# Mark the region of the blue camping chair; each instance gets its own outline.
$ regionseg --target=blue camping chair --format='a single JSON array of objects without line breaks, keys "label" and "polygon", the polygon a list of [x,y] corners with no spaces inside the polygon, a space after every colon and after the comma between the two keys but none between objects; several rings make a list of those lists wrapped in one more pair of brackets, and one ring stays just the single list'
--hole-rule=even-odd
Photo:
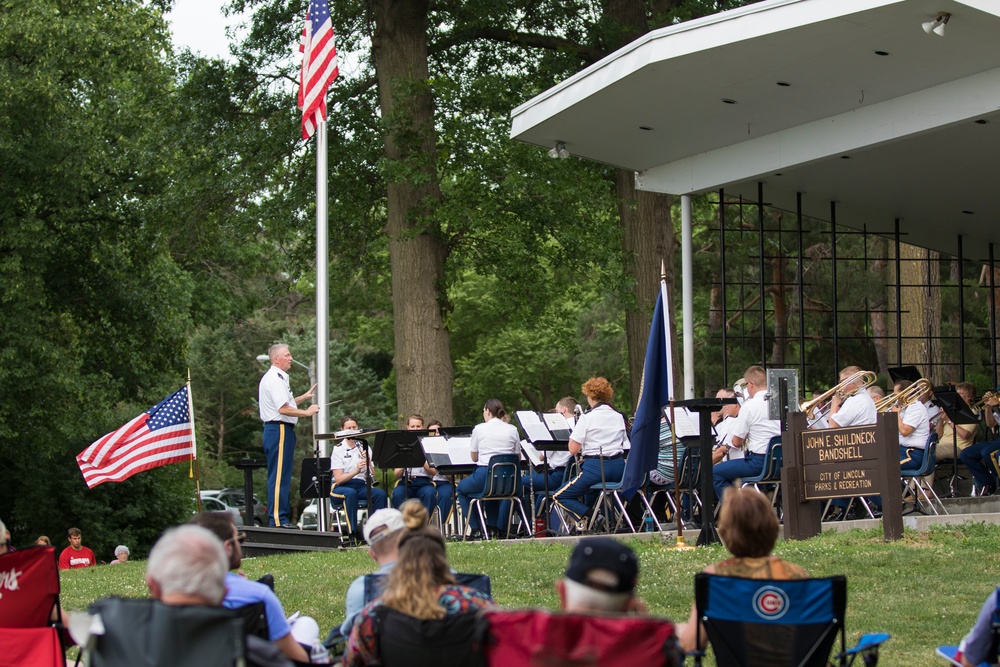
[{"label": "blue camping chair", "polygon": [[[865,665],[874,665],[877,659],[878,646],[889,638],[888,634],[863,635],[855,648],[845,650],[846,577],[842,576],[796,580],[763,580],[698,573],[695,578],[695,607],[700,622],[697,632],[699,646],[705,629],[719,667],[747,667],[760,665],[806,667],[825,667],[830,661],[830,655],[839,634],[840,650],[833,658],[833,665],[850,666],[859,654]],[[705,651],[694,651],[695,664],[700,666]]]},{"label": "blue camping chair", "polygon": [[[532,525],[528,519],[521,500],[522,488],[519,458],[517,454],[492,455],[489,462],[486,484],[482,492],[468,494],[471,501],[468,512],[478,511],[480,523],[485,533],[487,522],[482,503],[488,501],[495,501],[508,500],[517,505],[520,517],[529,533]],[[509,534],[513,519],[513,511],[508,517],[506,530],[500,534]]]},{"label": "blue camping chair", "polygon": [[[997,587],[995,594],[996,606],[993,612],[991,621],[992,647],[989,659],[978,664],[977,667],[989,667],[997,662],[997,659],[1000,654],[1000,587]],[[952,664],[961,667],[961,663],[956,658],[959,646],[955,645],[944,645],[936,647],[936,655],[943,658]]]}]

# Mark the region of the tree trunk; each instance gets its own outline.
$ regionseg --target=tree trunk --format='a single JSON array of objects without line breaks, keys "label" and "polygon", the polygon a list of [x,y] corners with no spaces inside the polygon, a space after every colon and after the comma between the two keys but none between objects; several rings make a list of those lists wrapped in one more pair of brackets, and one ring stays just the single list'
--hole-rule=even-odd
[{"label": "tree trunk", "polygon": [[788,259],[782,255],[771,260],[772,267],[773,325],[773,331],[774,337],[771,357],[768,361],[768,366],[774,368],[781,368],[785,366],[785,356],[787,348],[788,306],[788,296],[786,287],[785,274]]},{"label": "tree trunk", "polygon": [[[940,281],[937,263],[938,253],[905,243],[900,245],[900,272],[902,359],[896,359],[897,365],[916,365],[922,375],[933,382],[940,370],[938,366],[941,358],[939,338],[940,332]],[[896,310],[895,289],[890,287],[890,309]],[[894,256],[895,249],[893,244],[889,246]]]},{"label": "tree trunk", "polygon": [[[886,318],[887,290],[892,290],[890,286],[881,290],[869,304],[869,310],[871,325],[871,335],[879,367],[878,372],[888,378],[889,358],[888,328]],[[878,259],[870,265],[869,270],[877,278],[876,285],[888,285],[886,274],[886,262],[882,259]],[[879,258],[886,257],[887,249],[887,241],[881,237],[871,237],[876,245],[875,256]]]},{"label": "tree trunk", "polygon": [[397,408],[400,418],[414,412],[453,424],[452,394],[453,380],[449,334],[443,323],[444,295],[444,267],[448,249],[438,227],[429,216],[431,204],[442,197],[436,167],[436,136],[433,114],[433,97],[428,83],[427,32],[428,0],[372,0],[376,28],[373,44],[381,114],[385,127],[385,154],[393,175],[388,179],[386,232],[389,239],[394,327],[394,362],[397,390]]}]

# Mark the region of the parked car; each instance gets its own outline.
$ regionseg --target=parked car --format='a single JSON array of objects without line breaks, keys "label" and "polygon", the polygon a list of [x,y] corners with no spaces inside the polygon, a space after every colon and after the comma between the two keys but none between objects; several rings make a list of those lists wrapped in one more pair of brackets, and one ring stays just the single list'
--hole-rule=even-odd
[{"label": "parked car", "polygon": [[303,530],[318,530],[318,501],[314,499],[309,502],[300,515],[298,523],[299,528]]},{"label": "parked car", "polygon": [[[241,488],[226,488],[219,491],[203,491],[212,497],[216,498],[228,506],[236,508],[243,514],[245,503],[245,491]],[[257,526],[266,526],[268,523],[268,508],[254,493],[253,498],[253,524]]]},{"label": "parked car", "polygon": [[201,494],[201,503],[203,511],[228,511],[233,514],[234,522],[237,527],[244,527],[244,522],[242,513],[239,509],[227,505],[217,498],[213,496],[210,492],[203,491]]}]

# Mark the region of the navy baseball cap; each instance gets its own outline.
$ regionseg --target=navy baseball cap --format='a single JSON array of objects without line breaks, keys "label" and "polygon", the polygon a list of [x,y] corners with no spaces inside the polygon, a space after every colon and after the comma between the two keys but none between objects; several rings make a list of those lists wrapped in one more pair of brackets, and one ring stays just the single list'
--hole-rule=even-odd
[{"label": "navy baseball cap", "polygon": [[571,554],[565,574],[567,579],[601,591],[617,593],[633,592],[637,581],[639,568],[637,556],[633,550],[615,539],[604,537],[595,537],[580,540]]}]

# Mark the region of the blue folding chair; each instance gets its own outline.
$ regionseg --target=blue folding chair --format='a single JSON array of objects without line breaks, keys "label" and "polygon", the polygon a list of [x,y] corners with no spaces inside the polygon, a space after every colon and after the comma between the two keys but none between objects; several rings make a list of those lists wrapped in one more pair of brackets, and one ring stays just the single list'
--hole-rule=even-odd
[{"label": "blue folding chair", "polygon": [[[492,455],[488,467],[486,484],[482,492],[468,494],[471,501],[469,508],[469,512],[477,511],[484,533],[486,532],[487,520],[482,506],[482,502],[508,500],[517,505],[520,516],[527,530],[531,532],[532,526],[528,519],[521,500],[522,488],[519,458],[517,454]],[[513,519],[513,511],[508,517],[506,529],[500,534],[509,534]]]},{"label": "blue folding chair", "polygon": [[[796,580],[763,580],[698,573],[695,578],[695,608],[700,622],[696,633],[700,647],[703,629],[711,644],[718,667],[749,667],[758,665],[800,667],[825,667],[830,661],[830,655],[839,634],[840,650],[833,658],[834,664],[847,667],[861,654],[865,665],[875,665],[879,645],[890,637],[886,634],[863,635],[857,647],[845,651],[846,578],[842,576]],[[705,651],[694,651],[695,664],[701,666]]]},{"label": "blue folding chair", "polygon": [[918,469],[901,471],[901,476],[905,486],[904,494],[908,491],[914,495],[914,511],[925,514],[920,505],[920,496],[922,496],[935,515],[948,514],[947,510],[933,488],[932,484],[928,483],[923,477],[934,473],[936,462],[936,455],[937,433],[932,433],[928,438],[928,442],[924,452],[923,464]]},{"label": "blue folding chair", "polygon": [[771,503],[780,514],[779,496],[781,480],[782,454],[782,436],[778,435],[771,438],[764,456],[764,461],[761,471],[758,475],[746,477],[741,480],[743,486],[753,486],[756,490],[761,491],[761,485],[774,485]]},{"label": "blue folding chair", "polygon": [[[991,622],[992,646],[988,659],[980,663],[975,667],[989,667],[997,663],[1000,652],[1000,586],[995,591],[995,598],[996,605],[993,612]],[[956,645],[944,645],[936,647],[936,655],[943,658],[953,665],[961,667],[962,663],[956,659],[959,647]]]}]

